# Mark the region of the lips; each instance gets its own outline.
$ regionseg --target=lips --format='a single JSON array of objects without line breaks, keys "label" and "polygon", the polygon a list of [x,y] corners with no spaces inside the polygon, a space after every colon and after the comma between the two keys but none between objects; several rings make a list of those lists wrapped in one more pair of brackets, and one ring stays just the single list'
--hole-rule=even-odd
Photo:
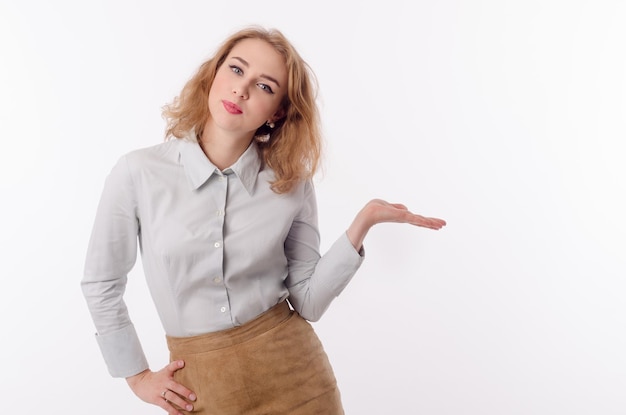
[{"label": "lips", "polygon": [[231,114],[242,114],[243,112],[239,106],[229,101],[223,99],[222,103],[226,111],[230,113]]}]

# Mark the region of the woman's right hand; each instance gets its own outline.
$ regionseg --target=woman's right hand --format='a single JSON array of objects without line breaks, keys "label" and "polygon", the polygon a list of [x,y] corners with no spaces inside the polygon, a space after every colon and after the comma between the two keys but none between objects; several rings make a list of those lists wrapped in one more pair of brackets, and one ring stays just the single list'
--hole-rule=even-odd
[{"label": "woman's right hand", "polygon": [[184,363],[181,359],[170,363],[158,372],[153,372],[149,369],[132,376],[126,378],[127,382],[132,390],[138,397],[144,401],[161,407],[171,415],[183,415],[174,405],[187,411],[192,411],[193,407],[191,403],[196,400],[196,395],[190,390],[174,380],[174,373],[184,367]]}]

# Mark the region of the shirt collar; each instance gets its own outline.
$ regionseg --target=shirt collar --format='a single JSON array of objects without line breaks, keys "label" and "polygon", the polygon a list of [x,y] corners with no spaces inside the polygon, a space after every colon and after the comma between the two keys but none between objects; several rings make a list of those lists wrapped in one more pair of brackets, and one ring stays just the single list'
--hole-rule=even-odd
[{"label": "shirt collar", "polygon": [[[194,190],[200,187],[214,174],[221,174],[220,170],[208,159],[197,142],[194,140],[183,138],[179,146],[180,162],[184,168],[187,177],[190,184]],[[233,165],[223,171],[226,172],[232,171],[239,179],[249,194],[252,194],[260,170],[262,165],[261,159],[254,140],[247,149]]]}]

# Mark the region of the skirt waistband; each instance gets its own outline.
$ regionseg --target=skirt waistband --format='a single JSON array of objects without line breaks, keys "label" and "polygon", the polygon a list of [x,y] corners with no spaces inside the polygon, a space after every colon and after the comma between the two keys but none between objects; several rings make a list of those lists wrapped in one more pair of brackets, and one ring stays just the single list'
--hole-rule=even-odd
[{"label": "skirt waistband", "polygon": [[214,332],[190,337],[178,337],[166,336],[167,344],[171,353],[176,354],[187,354],[200,353],[220,349],[242,343],[256,337],[273,328],[289,318],[293,312],[286,301],[282,301],[252,320],[240,326],[218,332]]}]

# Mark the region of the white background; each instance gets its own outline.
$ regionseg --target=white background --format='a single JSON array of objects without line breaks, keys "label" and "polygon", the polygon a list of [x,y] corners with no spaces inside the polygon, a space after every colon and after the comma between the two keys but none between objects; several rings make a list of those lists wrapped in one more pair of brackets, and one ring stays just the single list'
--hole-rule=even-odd
[{"label": "white background", "polygon": [[[164,125],[160,112],[223,38],[244,25],[256,23],[282,30],[318,74],[326,145],[325,167],[317,182],[323,250],[337,238],[363,204],[374,196],[405,204],[415,212],[447,219],[449,226],[438,232],[394,224],[379,225],[366,239],[366,260],[353,281],[315,327],[324,343],[338,378],[347,414],[569,414],[626,414],[626,162],[626,2],[605,0],[486,0],[313,2],[300,5],[297,1],[0,1],[0,204],[2,369],[0,388],[5,413],[159,414],[163,412],[136,399],[123,381],[108,376],[93,335],[94,330],[79,287],[87,241],[103,180],[117,158],[127,151],[162,142]],[[127,301],[152,366],[158,369],[168,361],[164,337],[146,289],[139,261],[128,286]]]}]

